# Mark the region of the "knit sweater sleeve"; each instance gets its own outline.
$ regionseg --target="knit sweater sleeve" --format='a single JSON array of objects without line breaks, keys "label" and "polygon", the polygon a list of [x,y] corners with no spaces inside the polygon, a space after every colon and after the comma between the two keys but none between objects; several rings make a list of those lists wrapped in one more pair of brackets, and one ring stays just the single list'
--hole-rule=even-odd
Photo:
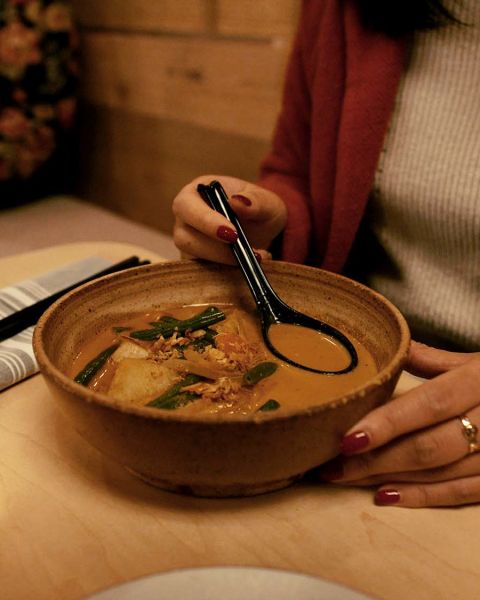
[{"label": "knit sweater sleeve", "polygon": [[310,212],[309,186],[310,124],[311,104],[307,52],[313,36],[312,23],[318,25],[321,18],[323,2],[312,2],[304,1],[299,25],[287,68],[281,110],[278,118],[270,152],[261,164],[259,184],[280,196],[287,206],[288,216],[287,226],[283,233],[281,256],[284,260],[301,263],[305,261],[308,254],[312,220]]}]

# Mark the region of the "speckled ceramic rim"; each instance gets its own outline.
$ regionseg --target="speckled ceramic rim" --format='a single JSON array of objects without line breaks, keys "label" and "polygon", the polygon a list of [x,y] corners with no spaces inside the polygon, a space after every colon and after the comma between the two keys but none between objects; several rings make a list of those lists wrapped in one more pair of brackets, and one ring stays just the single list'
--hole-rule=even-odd
[{"label": "speckled ceramic rim", "polygon": [[[70,300],[81,295],[89,294],[102,287],[105,281],[121,281],[137,272],[149,273],[170,272],[189,263],[201,265],[204,261],[172,261],[134,268],[107,276],[81,286],[65,295],[54,303],[41,317],[34,331],[33,346],[41,371],[54,380],[56,384],[66,391],[80,397],[87,402],[93,402],[108,408],[137,416],[143,418],[164,421],[183,421],[199,423],[209,423],[236,424],[244,422],[250,424],[255,423],[260,424],[275,421],[281,422],[287,420],[313,415],[348,403],[371,392],[390,379],[394,373],[400,372],[406,360],[410,342],[410,333],[406,320],[398,309],[385,297],[365,286],[343,276],[311,267],[285,262],[275,261],[271,263],[275,269],[290,271],[294,269],[299,273],[321,273],[328,278],[341,280],[348,283],[351,288],[356,288],[387,309],[394,319],[399,330],[400,343],[389,364],[363,385],[353,389],[350,393],[315,406],[287,412],[282,414],[268,413],[257,416],[230,415],[227,417],[219,415],[184,415],[152,408],[121,405],[105,394],[96,393],[77,383],[58,369],[49,358],[44,348],[44,331],[48,323],[62,311],[67,310]],[[263,266],[268,275],[268,262]]]}]

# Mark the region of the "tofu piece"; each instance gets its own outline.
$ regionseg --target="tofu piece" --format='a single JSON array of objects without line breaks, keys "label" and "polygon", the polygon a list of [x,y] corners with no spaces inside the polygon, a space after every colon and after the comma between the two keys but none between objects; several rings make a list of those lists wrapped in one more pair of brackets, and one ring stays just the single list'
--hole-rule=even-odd
[{"label": "tofu piece", "polygon": [[124,403],[139,405],[144,405],[164,392],[174,384],[178,379],[178,374],[174,371],[162,365],[151,360],[140,358],[125,358],[119,362],[111,382],[108,394],[118,400]]},{"label": "tofu piece", "polygon": [[233,310],[228,316],[225,320],[219,322],[212,326],[215,329],[220,333],[229,333],[240,334],[242,333],[237,310]]},{"label": "tofu piece", "polygon": [[126,358],[146,358],[150,355],[147,349],[131,341],[126,340],[121,342],[120,346],[114,352],[111,357],[114,362],[118,363]]}]

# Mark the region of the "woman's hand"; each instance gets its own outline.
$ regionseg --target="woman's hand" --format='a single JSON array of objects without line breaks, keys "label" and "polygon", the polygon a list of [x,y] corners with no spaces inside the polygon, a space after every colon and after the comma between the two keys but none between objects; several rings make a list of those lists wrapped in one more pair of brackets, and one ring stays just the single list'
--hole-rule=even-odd
[{"label": "woman's hand", "polygon": [[285,227],[287,216],[285,204],[277,195],[254,184],[233,177],[206,175],[196,179],[184,187],[173,201],[173,212],[175,216],[175,222],[173,234],[175,244],[184,254],[232,265],[235,261],[227,245],[236,239],[235,229],[225,217],[213,210],[205,203],[196,190],[198,183],[208,184],[213,180],[218,180],[222,184],[251,244],[263,258],[269,257],[268,248],[272,241]]},{"label": "woman's hand", "polygon": [[[357,423],[344,437],[341,446],[342,456],[319,468],[318,473],[322,479],[345,485],[380,486],[375,495],[376,504],[410,507],[451,506],[480,502],[480,448],[476,443],[476,427],[480,425],[480,353],[451,353],[412,342],[407,370],[418,375],[433,378],[372,411]],[[468,420],[460,421],[466,415]]]}]

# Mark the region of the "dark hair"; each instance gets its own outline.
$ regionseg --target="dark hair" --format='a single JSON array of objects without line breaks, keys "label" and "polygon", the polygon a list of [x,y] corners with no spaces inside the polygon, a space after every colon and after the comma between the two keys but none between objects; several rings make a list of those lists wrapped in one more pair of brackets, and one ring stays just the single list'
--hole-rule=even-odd
[{"label": "dark hair", "polygon": [[399,36],[417,31],[434,29],[453,23],[460,24],[460,22],[446,6],[444,0],[356,0],[361,16],[365,26],[376,31],[380,31],[394,37]]}]

